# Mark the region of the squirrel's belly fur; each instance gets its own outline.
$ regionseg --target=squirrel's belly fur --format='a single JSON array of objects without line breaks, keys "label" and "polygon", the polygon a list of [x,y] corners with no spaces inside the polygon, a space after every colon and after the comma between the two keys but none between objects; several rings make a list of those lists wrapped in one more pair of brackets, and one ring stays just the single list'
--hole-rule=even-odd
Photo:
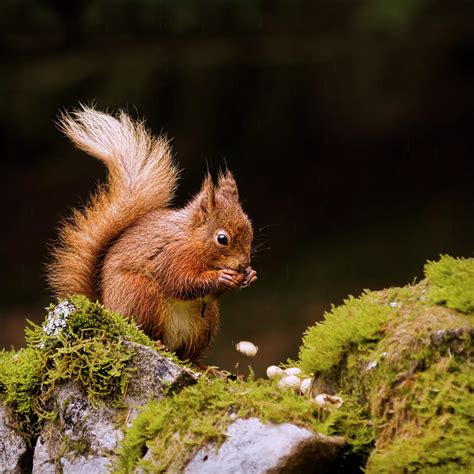
[{"label": "squirrel's belly fur", "polygon": [[69,114],[63,114],[60,122],[61,128],[76,146],[102,161],[108,168],[107,182],[100,186],[88,206],[63,223],[48,274],[50,284],[57,296],[64,297],[74,294],[83,294],[132,319],[151,337],[160,340],[182,358],[195,359],[205,350],[217,331],[219,317],[218,296],[229,290],[246,287],[256,279],[256,272],[249,266],[253,233],[251,223],[240,204],[236,182],[229,169],[220,174],[216,185],[208,174],[199,192],[187,205],[179,209],[169,208],[176,187],[178,171],[165,138],[152,136],[141,122],[134,121],[124,112],[112,116],[86,107]]},{"label": "squirrel's belly fur", "polygon": [[210,296],[195,300],[172,300],[168,302],[164,313],[163,336],[163,341],[167,348],[180,354],[198,353],[205,349],[217,331],[218,323],[218,318],[217,303],[216,299]]}]

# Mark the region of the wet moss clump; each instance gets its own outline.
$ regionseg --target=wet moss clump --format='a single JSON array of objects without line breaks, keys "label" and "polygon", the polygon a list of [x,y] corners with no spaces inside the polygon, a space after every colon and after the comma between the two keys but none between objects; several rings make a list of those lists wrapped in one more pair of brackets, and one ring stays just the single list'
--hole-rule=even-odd
[{"label": "wet moss clump", "polygon": [[474,472],[474,439],[472,432],[474,421],[474,374],[472,338],[474,334],[472,296],[474,289],[474,259],[456,259],[444,256],[437,262],[429,262],[425,268],[426,279],[415,285],[376,292],[367,292],[358,299],[350,299],[327,315],[326,320],[310,328],[304,337],[299,364],[307,372],[314,372],[316,379],[314,390],[337,394],[350,403],[329,414],[323,421],[327,432],[345,436],[355,453],[359,455],[367,473],[398,473],[415,471],[445,473]]},{"label": "wet moss clump", "polygon": [[82,296],[74,296],[48,308],[47,320],[41,326],[33,324],[26,330],[27,347],[18,351],[4,351],[0,353],[0,394],[7,406],[11,408],[23,432],[28,436],[37,433],[44,420],[54,418],[55,414],[48,402],[56,386],[63,382],[74,381],[81,387],[93,403],[103,399],[118,401],[124,392],[128,381],[134,370],[128,363],[134,354],[133,348],[126,341],[134,342],[153,347],[157,347],[134,323],[113,312],[107,310],[101,305],[90,301]]}]

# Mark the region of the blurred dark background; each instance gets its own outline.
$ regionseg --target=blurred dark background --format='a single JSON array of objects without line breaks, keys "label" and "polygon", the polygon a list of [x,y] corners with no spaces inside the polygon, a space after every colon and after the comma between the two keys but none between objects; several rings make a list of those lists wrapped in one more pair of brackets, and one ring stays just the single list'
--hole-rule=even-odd
[{"label": "blurred dark background", "polygon": [[[153,132],[167,131],[183,171],[177,204],[183,204],[198,188],[208,165],[215,171],[226,161],[236,175],[245,207],[254,223],[261,249],[253,264],[260,274],[256,286],[223,299],[222,329],[208,361],[231,370],[238,361],[242,371],[250,363],[260,374],[266,365],[295,357],[303,330],[349,294],[407,283],[421,277],[424,262],[446,252],[457,257],[474,255],[473,157],[474,127],[474,3],[470,1],[414,0],[307,1],[155,0],[3,0],[0,5],[1,98],[0,149],[5,176],[1,244],[0,347],[23,346],[25,318],[40,322],[51,297],[45,282],[44,268],[59,220],[85,200],[105,173],[100,163],[73,148],[54,126],[58,111],[76,106],[81,101],[111,111],[124,106],[135,117],[145,117]],[[232,344],[242,339],[254,341],[261,348],[256,358],[245,360],[234,351]]]}]

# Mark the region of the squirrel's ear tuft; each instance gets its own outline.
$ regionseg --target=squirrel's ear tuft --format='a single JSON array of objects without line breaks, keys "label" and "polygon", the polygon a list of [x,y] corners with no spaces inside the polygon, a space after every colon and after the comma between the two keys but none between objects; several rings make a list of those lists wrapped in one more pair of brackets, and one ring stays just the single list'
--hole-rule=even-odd
[{"label": "squirrel's ear tuft", "polygon": [[227,199],[231,200],[238,201],[239,199],[238,191],[236,182],[231,172],[227,168],[226,171],[219,174],[218,181],[217,193],[221,196]]},{"label": "squirrel's ear tuft", "polygon": [[203,220],[210,214],[214,211],[216,203],[214,186],[211,175],[208,173],[203,183],[200,191],[195,199],[197,203],[198,217]]}]

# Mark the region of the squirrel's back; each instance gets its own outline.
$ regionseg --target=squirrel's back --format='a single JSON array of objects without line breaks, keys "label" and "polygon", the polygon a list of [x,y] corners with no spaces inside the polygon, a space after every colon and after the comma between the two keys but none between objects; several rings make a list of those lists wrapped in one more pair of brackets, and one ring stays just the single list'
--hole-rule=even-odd
[{"label": "squirrel's back", "polygon": [[102,257],[116,238],[140,218],[150,211],[166,207],[174,195],[178,174],[178,170],[173,162],[168,141],[162,137],[155,138],[148,133],[143,123],[132,121],[126,113],[121,112],[115,117],[84,106],[79,110],[61,116],[60,127],[76,146],[105,163],[108,170],[107,182],[100,186],[89,205],[81,211],[74,211],[73,216],[61,225],[59,241],[53,252],[53,258],[48,270],[49,283],[57,296],[65,296],[73,294],[83,294],[94,300],[99,298],[97,277]]}]

